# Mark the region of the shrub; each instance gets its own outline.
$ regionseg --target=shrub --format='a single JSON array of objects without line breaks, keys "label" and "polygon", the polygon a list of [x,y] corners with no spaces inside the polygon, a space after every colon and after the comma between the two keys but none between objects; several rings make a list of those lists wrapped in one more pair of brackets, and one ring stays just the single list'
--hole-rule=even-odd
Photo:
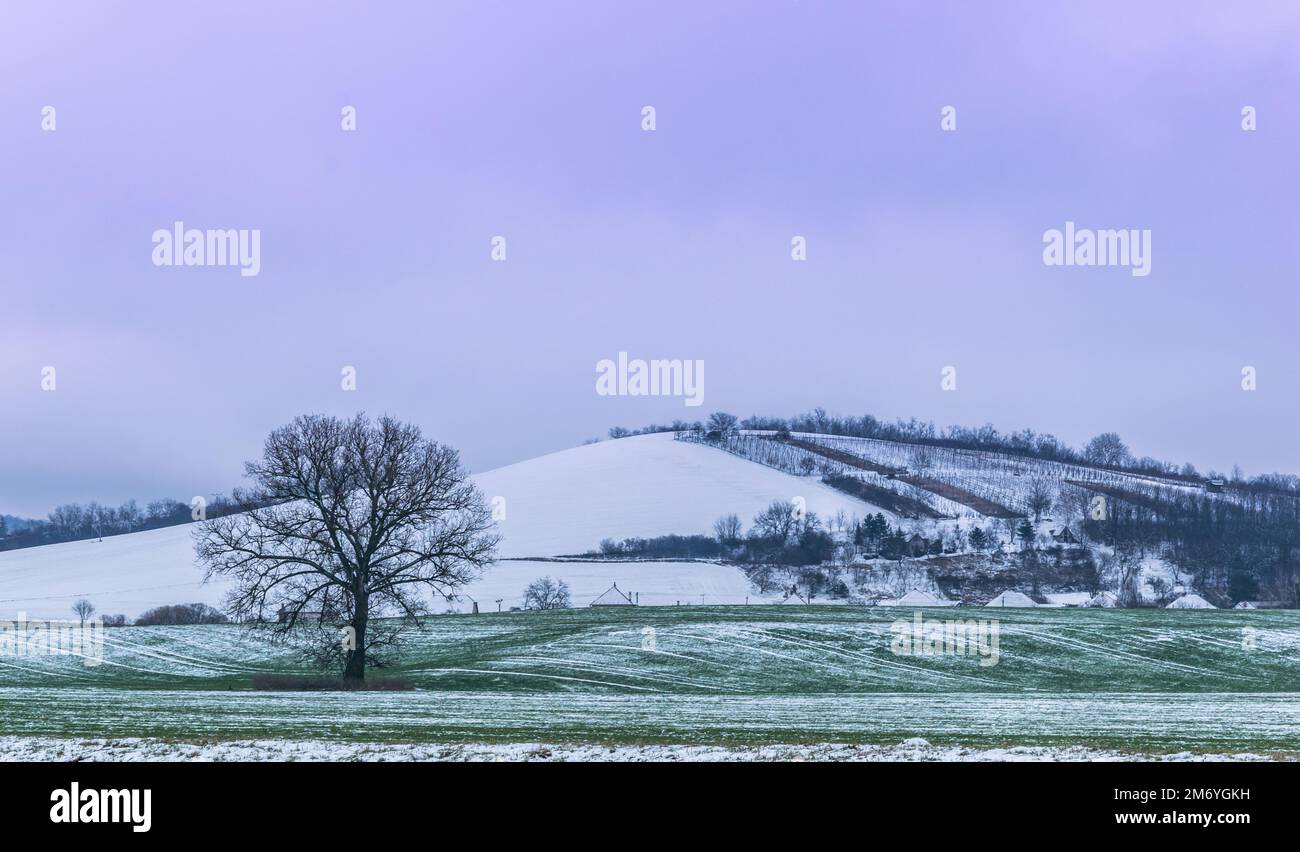
[{"label": "shrub", "polygon": [[555,580],[549,577],[541,577],[529,584],[524,593],[523,606],[525,610],[540,610],[567,609],[572,604],[568,585],[562,580]]},{"label": "shrub", "polygon": [[404,678],[371,678],[359,681],[340,677],[308,676],[279,673],[255,674],[252,679],[253,690],[266,691],[408,691],[415,689],[414,682]]},{"label": "shrub", "polygon": [[639,558],[647,559],[696,558],[715,558],[721,555],[722,547],[718,539],[704,535],[681,535],[672,534],[650,538],[629,538],[619,542],[607,538],[601,541],[599,555],[607,557]]},{"label": "shrub", "polygon": [[136,619],[136,626],[215,624],[226,624],[230,620],[219,610],[202,603],[193,603],[189,604],[167,605],[149,610]]}]

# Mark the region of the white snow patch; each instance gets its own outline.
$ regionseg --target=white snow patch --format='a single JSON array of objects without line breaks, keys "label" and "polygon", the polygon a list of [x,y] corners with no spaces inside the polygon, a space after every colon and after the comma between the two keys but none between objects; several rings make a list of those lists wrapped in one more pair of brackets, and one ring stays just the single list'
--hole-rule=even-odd
[{"label": "white snow patch", "polygon": [[500,556],[509,557],[572,555],[595,550],[603,538],[650,537],[671,534],[712,534],[712,524],[723,515],[736,512],[747,529],[753,517],[775,500],[786,502],[801,496],[807,509],[827,522],[839,511],[863,517],[876,508],[824,485],[813,477],[798,477],[736,457],[715,448],[674,440],[671,432],[606,441],[559,452],[484,473],[475,478],[486,497],[504,496],[507,514],[500,526],[504,537]]},{"label": "white snow patch", "polygon": [[898,599],[880,601],[878,605],[883,606],[908,607],[949,607],[957,605],[953,601],[941,598],[924,590],[914,589]]},{"label": "white snow patch", "polygon": [[[1082,747],[1031,746],[1008,748],[971,748],[960,746],[935,746],[920,738],[910,738],[897,745],[810,744],[739,747],[684,745],[611,746],[582,744],[513,743],[501,744],[394,744],[270,739],[188,743],[136,738],[110,739],[72,739],[5,736],[0,737],[0,762],[27,761],[145,762],[150,761],[218,761],[317,762],[324,761],[579,762],[768,762],[791,761],[845,762],[948,762],[1141,761],[1267,761],[1277,757],[1250,753],[1204,754],[1185,752],[1166,754],[1120,752]],[[1298,756],[1289,754],[1283,759],[1294,760]]]},{"label": "white snow patch", "polygon": [[1166,608],[1179,609],[1216,609],[1216,607],[1197,594],[1193,593],[1189,593],[1182,596],[1169,603]]}]

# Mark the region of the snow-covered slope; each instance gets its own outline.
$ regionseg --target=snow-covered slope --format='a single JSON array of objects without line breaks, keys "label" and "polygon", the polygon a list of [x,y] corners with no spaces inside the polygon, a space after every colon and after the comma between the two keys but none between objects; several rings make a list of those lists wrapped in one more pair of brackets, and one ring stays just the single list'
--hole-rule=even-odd
[{"label": "snow-covered slope", "polygon": [[149,608],[164,604],[200,602],[218,606],[226,590],[223,585],[202,584],[202,571],[195,565],[189,524],[92,540],[79,541],[0,553],[0,619],[11,620],[23,613],[32,618],[71,619],[71,604],[83,597],[91,601],[101,614],[124,614],[132,618]]},{"label": "snow-covered slope", "polygon": [[486,497],[503,497],[506,515],[501,527],[504,536],[502,557],[545,556],[580,553],[595,549],[602,538],[644,537],[671,534],[711,534],[712,523],[723,514],[736,512],[747,528],[752,517],[772,501],[804,497],[806,509],[827,520],[839,510],[860,516],[879,510],[821,484],[815,477],[798,477],[744,460],[715,448],[673,440],[670,432],[614,440],[558,452],[484,473],[476,478]]},{"label": "snow-covered slope", "polygon": [[[791,476],[708,447],[674,441],[669,433],[620,439],[562,451],[475,476],[485,496],[504,498],[501,557],[550,556],[579,553],[596,548],[601,539],[709,532],[714,519],[733,511],[746,523],[771,501],[804,497],[807,510],[828,518],[840,510],[862,517],[872,507],[822,485],[816,479]],[[200,570],[194,564],[190,524],[131,534],[0,553],[0,618],[13,619],[20,612],[34,618],[68,618],[73,601],[85,596],[103,613],[120,613],[132,617],[155,605],[188,602],[220,603],[226,588],[220,584],[203,584]],[[701,565],[697,573],[681,565],[672,570],[650,571],[626,579],[647,603],[699,600],[700,595],[733,598],[743,595],[738,574],[719,577],[717,566]],[[574,604],[606,575],[623,581],[630,568],[604,571],[585,565],[572,568],[577,585]],[[477,589],[490,599],[517,597],[518,573],[502,565],[502,573],[512,575],[507,589],[489,584]],[[565,565],[537,565],[537,573],[565,578]]]}]

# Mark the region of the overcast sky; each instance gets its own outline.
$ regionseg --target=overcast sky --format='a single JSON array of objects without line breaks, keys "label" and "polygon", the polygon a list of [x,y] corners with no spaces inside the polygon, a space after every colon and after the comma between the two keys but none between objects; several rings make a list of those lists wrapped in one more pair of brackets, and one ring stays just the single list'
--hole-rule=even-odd
[{"label": "overcast sky", "polygon": [[[1118,430],[1136,453],[1209,467],[1300,473],[1297,287],[1300,281],[1300,5],[1255,3],[1231,15],[1228,4],[700,2],[477,3],[266,4],[57,4],[5,3],[0,20],[0,512],[42,516],[58,502],[179,497],[230,490],[269,430],[301,413],[389,412],[456,446],[477,471],[575,445],[614,426],[699,418],[714,410],[785,415],[809,409],[1051,432],[1075,446],[1099,431]],[[155,267],[151,234],[180,220],[188,227],[261,229],[261,274],[244,278],[235,267]],[[595,363],[625,350],[631,357],[703,359],[705,402],[596,395]],[[1082,228],[1151,229],[1152,272],[1044,265],[1043,233],[1070,220]],[[807,237],[807,261],[791,260],[792,236]],[[356,367],[357,391],[341,390],[340,370]],[[956,107],[957,130],[940,129],[942,107]],[[495,235],[507,237],[507,261],[490,258]],[[943,367],[957,368],[957,391],[941,390]],[[1257,391],[1241,390],[1243,367],[1257,369]],[[341,110],[356,107],[356,131],[341,129]],[[1241,129],[1245,105],[1256,108],[1257,131]],[[56,391],[41,389],[45,366],[56,367]],[[41,129],[44,106],[55,107],[56,130]],[[642,107],[655,107],[655,130],[642,130]]]}]

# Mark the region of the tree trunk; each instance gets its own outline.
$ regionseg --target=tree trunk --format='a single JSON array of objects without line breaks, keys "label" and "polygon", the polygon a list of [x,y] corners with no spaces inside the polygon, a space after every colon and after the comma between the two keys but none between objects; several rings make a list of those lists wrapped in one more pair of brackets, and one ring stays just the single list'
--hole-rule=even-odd
[{"label": "tree trunk", "polygon": [[366,631],[368,616],[368,601],[365,596],[357,596],[353,621],[354,639],[354,647],[348,652],[343,676],[344,680],[359,685],[364,681],[365,667]]}]

